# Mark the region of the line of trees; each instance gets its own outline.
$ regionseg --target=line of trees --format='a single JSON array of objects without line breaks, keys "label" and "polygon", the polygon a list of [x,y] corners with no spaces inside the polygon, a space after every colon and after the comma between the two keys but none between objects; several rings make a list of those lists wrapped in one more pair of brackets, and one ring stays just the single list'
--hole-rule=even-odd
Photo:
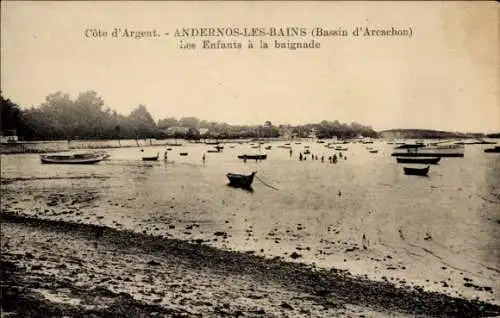
[{"label": "line of trees", "polygon": [[26,140],[84,139],[145,138],[153,137],[157,131],[156,123],[144,105],[140,105],[127,116],[122,115],[105,107],[104,102],[95,91],[88,91],[79,94],[75,100],[71,99],[68,94],[58,92],[47,96],[45,102],[38,106],[23,110],[10,100],[1,96],[2,120],[2,130],[16,129],[18,136]]},{"label": "line of trees", "polygon": [[[377,133],[369,126],[364,126],[357,123],[345,124],[338,121],[323,121],[319,123],[296,126],[284,125],[275,126],[268,120],[262,125],[245,126],[202,120],[195,117],[183,117],[179,119],[172,117],[163,118],[156,123],[144,105],[139,105],[127,116],[120,114],[106,106],[102,98],[94,91],[90,90],[79,94],[73,101],[68,94],[60,92],[48,95],[45,101],[40,105],[24,109],[10,100],[1,96],[1,115],[2,131],[15,130],[20,139],[28,140],[85,139],[133,139],[173,137],[193,139],[204,138],[261,138],[278,137],[285,132],[300,137],[308,137],[313,130],[319,138],[330,138],[335,136],[341,138],[355,137],[359,135],[367,137],[376,137]],[[201,136],[200,131],[207,131],[206,135]],[[178,126],[185,129],[177,131]],[[175,132],[169,132],[169,128]]]}]

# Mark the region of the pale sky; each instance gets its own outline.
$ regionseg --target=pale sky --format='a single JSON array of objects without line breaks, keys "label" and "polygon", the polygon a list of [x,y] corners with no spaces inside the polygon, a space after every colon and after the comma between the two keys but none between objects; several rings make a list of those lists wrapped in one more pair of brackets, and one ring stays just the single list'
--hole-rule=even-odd
[{"label": "pale sky", "polygon": [[[500,131],[499,64],[499,6],[494,2],[363,3],[311,2],[129,2],[9,2],[1,1],[1,89],[4,96],[23,106],[40,105],[47,95],[59,91],[69,93],[73,99],[82,91],[94,90],[104,99],[106,106],[126,115],[139,104],[145,105],[154,118],[193,116],[208,120],[223,121],[233,124],[263,124],[267,119],[275,123],[304,124],[324,120],[354,121],[372,126],[377,130],[396,128],[419,128],[482,132]],[[276,28],[301,27],[307,30],[307,37],[211,37],[183,38],[188,42],[196,42],[197,50],[179,49],[180,38],[172,36],[177,29],[190,27]],[[355,27],[392,28],[412,29],[412,37],[355,37],[350,34]],[[320,43],[320,49],[258,49],[260,40],[273,43],[276,38],[280,41],[307,42],[313,39]],[[114,28],[134,30],[158,30],[160,37],[145,39],[114,38],[110,35]],[[242,42],[242,50],[200,49],[202,39]],[[312,37],[311,30],[317,27],[334,30],[340,28],[349,32],[350,36]],[[108,38],[86,38],[84,30],[93,28],[108,32]],[[257,48],[247,49],[249,39]]]}]

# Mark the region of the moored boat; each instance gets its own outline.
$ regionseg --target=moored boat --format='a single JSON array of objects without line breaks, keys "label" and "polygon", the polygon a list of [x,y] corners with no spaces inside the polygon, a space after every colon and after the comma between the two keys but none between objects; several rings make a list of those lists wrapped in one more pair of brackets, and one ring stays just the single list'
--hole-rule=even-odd
[{"label": "moored boat", "polygon": [[428,174],[430,166],[428,166],[424,168],[419,168],[405,167],[403,168],[406,175],[414,175],[425,176]]},{"label": "moored boat", "polygon": [[485,153],[500,153],[500,146],[496,146],[493,148],[489,148],[484,150]]},{"label": "moored boat", "polygon": [[370,153],[378,153],[378,150],[369,150]]},{"label": "moored boat", "polygon": [[441,159],[441,157],[396,157],[397,163],[405,163],[424,164],[438,164]]},{"label": "moored boat", "polygon": [[425,145],[421,144],[412,144],[400,143],[396,143],[398,146],[394,148],[397,149],[416,149],[425,147]]},{"label": "moored boat", "polygon": [[79,153],[75,154],[64,154],[44,155],[40,155],[41,162],[45,164],[95,164],[105,159],[105,155],[97,153]]},{"label": "moored boat", "polygon": [[213,140],[206,140],[204,143],[208,145],[218,145],[219,143],[219,141]]},{"label": "moored boat", "polygon": [[267,158],[267,154],[261,154],[251,155],[245,154],[243,155],[238,155],[238,158],[241,159],[250,159],[259,160],[263,160]]},{"label": "moored boat", "polygon": [[145,161],[157,161],[159,157],[159,153],[157,153],[156,156],[150,156],[142,157],[142,160]]},{"label": "moored boat", "polygon": [[451,153],[441,152],[429,153],[431,152],[425,153],[412,153],[396,152],[391,154],[391,156],[402,157],[428,157],[432,156],[441,157],[464,157],[464,153]]},{"label": "moored boat", "polygon": [[229,180],[229,185],[235,187],[250,189],[256,172],[252,172],[250,175],[246,175],[240,174],[229,173],[226,175]]}]

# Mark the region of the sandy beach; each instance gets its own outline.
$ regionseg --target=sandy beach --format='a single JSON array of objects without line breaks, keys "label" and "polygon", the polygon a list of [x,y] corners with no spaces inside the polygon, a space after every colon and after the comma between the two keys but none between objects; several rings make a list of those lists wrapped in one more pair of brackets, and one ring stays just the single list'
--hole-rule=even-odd
[{"label": "sandy beach", "polygon": [[[207,147],[200,145],[187,145],[182,147],[190,156],[179,156],[180,148],[169,152],[169,161],[142,163],[138,148],[113,150],[108,160],[92,166],[41,165],[36,154],[2,156],[2,225],[3,311],[19,317],[71,317],[162,316],[337,317],[407,317],[421,316],[486,317],[500,315],[498,277],[498,189],[499,161],[484,155],[481,147],[469,148],[466,158],[444,160],[432,170],[429,178],[407,178],[390,156],[391,146],[374,144],[381,151],[373,156],[361,145],[352,144],[346,153],[349,158],[335,165],[313,160],[301,162],[282,149],[270,150],[266,161],[244,163],[236,158],[238,154],[249,151],[249,145],[235,145],[221,153],[208,155],[205,165],[199,160]],[[228,187],[225,172],[258,171],[253,193]],[[325,150],[320,144],[308,143],[310,151],[321,155]],[[295,155],[305,146],[297,143]]]},{"label": "sandy beach", "polygon": [[6,316],[23,317],[71,316],[86,317],[108,317],[115,316],[144,317],[149,316],[198,317],[214,316],[245,317],[354,317],[458,316],[477,317],[500,315],[500,307],[477,301],[469,301],[436,293],[426,292],[418,288],[397,288],[391,283],[376,282],[353,276],[346,271],[324,270],[279,259],[267,259],[246,253],[222,251],[205,245],[135,233],[97,226],[36,219],[12,214],[2,214],[2,306]]}]

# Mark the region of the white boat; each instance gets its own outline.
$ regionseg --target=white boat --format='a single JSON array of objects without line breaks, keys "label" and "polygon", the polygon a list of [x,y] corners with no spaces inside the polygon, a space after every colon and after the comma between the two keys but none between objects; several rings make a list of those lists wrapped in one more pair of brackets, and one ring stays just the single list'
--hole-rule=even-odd
[{"label": "white boat", "polygon": [[44,155],[40,155],[41,162],[45,164],[95,164],[105,159],[106,155],[98,153],[79,153],[75,154],[62,154]]}]

